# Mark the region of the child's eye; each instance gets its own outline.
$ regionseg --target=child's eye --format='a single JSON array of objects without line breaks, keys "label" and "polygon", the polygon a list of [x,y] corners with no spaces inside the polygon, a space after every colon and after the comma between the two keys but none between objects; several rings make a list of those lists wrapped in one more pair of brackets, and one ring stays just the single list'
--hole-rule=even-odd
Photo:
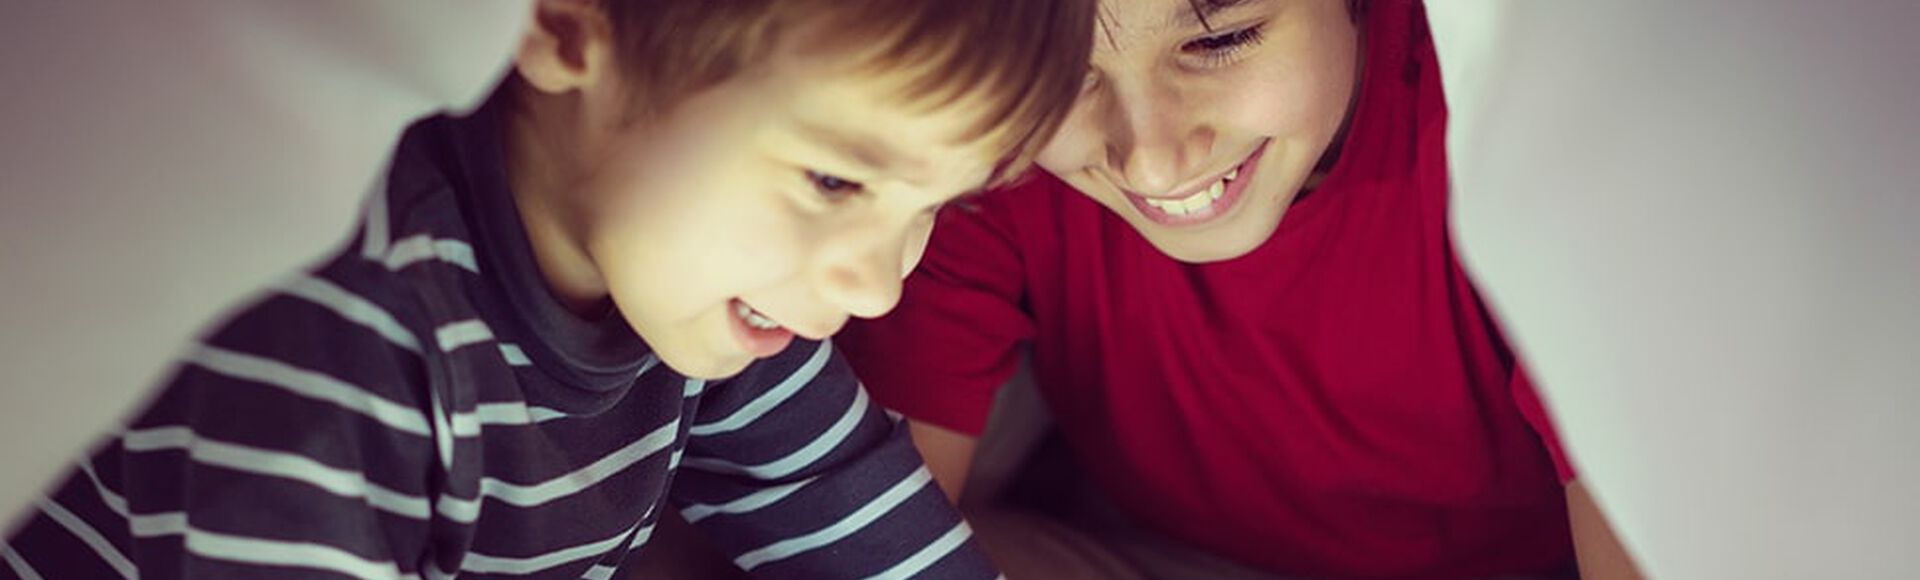
[{"label": "child's eye", "polygon": [[1195,39],[1181,46],[1181,52],[1198,55],[1205,59],[1207,66],[1219,66],[1231,63],[1241,52],[1254,46],[1263,40],[1263,23],[1241,29]]},{"label": "child's eye", "polygon": [[808,178],[820,194],[830,201],[839,201],[857,194],[864,190],[864,186],[860,183],[816,171],[808,170],[806,173]]}]

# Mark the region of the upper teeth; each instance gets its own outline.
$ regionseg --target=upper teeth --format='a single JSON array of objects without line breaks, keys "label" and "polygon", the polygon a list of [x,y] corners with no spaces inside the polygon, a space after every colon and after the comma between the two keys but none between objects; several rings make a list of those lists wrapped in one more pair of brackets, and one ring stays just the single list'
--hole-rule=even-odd
[{"label": "upper teeth", "polygon": [[779,328],[779,324],[759,313],[743,302],[735,302],[735,313],[752,328],[769,330]]},{"label": "upper teeth", "polygon": [[1237,167],[1228,172],[1223,178],[1214,182],[1207,187],[1191,195],[1182,198],[1163,200],[1148,198],[1144,198],[1147,204],[1171,215],[1186,215],[1210,207],[1212,203],[1223,195],[1225,184],[1236,178],[1238,174]]}]

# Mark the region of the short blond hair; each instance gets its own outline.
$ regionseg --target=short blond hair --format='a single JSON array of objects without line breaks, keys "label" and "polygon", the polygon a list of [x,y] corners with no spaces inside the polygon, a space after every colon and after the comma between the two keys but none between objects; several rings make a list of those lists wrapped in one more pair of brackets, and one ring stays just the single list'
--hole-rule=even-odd
[{"label": "short blond hair", "polygon": [[725,81],[762,58],[783,33],[803,24],[822,26],[841,47],[857,49],[874,71],[901,71],[911,75],[902,96],[928,106],[945,106],[966,98],[985,104],[984,111],[964,139],[985,139],[1001,157],[989,184],[1003,184],[1025,170],[1044,143],[1064,120],[1081,88],[1091,48],[1096,0],[599,0],[611,21],[618,62],[636,89],[637,105],[646,112],[667,111],[694,93]]}]

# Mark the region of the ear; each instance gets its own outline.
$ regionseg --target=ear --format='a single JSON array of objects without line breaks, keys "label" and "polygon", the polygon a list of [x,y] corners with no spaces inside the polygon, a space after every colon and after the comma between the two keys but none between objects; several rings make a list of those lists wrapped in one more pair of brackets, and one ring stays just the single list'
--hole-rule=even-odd
[{"label": "ear", "polygon": [[534,16],[516,57],[516,70],[528,85],[541,92],[557,94],[593,87],[613,73],[611,22],[595,0],[535,0]]}]

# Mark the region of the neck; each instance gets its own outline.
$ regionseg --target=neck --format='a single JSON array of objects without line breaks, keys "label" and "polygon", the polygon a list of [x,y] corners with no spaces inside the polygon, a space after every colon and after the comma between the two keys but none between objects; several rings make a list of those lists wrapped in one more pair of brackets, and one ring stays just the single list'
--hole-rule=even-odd
[{"label": "neck", "polygon": [[589,319],[606,314],[609,294],[606,283],[591,258],[585,240],[587,211],[580,192],[585,171],[577,132],[583,128],[575,102],[567,97],[542,94],[524,87],[512,87],[513,94],[503,112],[505,170],[512,196],[540,272],[552,295],[571,312]]}]

